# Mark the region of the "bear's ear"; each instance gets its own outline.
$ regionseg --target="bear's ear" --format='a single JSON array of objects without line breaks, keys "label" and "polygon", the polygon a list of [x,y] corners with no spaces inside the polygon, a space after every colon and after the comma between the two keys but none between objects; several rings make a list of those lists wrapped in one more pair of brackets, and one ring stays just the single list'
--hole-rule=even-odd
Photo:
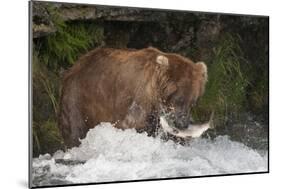
[{"label": "bear's ear", "polygon": [[168,58],[163,55],[158,55],[156,59],[156,62],[161,65],[168,66],[169,66],[169,62]]},{"label": "bear's ear", "polygon": [[202,78],[200,80],[201,85],[200,86],[199,84],[200,88],[199,96],[202,96],[205,90],[205,86],[208,79],[207,71],[207,67],[205,63],[203,62],[197,62],[195,65],[197,69],[197,75],[198,73],[202,74]]},{"label": "bear's ear", "polygon": [[197,62],[196,65],[198,69],[199,67],[201,74],[202,72],[202,75],[205,81],[207,81],[208,77],[207,71],[207,67],[205,63],[203,62]]}]

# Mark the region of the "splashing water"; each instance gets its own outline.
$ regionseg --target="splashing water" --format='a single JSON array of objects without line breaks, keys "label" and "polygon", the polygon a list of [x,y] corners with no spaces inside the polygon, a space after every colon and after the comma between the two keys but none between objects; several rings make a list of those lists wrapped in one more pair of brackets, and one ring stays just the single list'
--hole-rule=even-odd
[{"label": "splashing water", "polygon": [[232,141],[226,136],[218,136],[214,140],[202,138],[193,139],[189,144],[184,146],[177,144],[172,141],[164,141],[157,137],[148,137],[146,133],[137,133],[134,129],[120,130],[115,128],[109,123],[102,123],[92,129],[88,132],[86,138],[81,141],[81,145],[68,150],[68,152],[58,151],[52,156],[46,154],[33,159],[32,167],[33,186],[48,185],[55,185],[75,183],[88,183],[129,180],[148,179],[210,175],[267,171],[267,152],[261,153],[250,148],[241,143]]}]

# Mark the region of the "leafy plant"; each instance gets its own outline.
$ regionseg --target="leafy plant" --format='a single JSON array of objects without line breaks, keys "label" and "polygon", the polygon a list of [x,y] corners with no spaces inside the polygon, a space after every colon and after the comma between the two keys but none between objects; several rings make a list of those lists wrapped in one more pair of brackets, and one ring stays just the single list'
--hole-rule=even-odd
[{"label": "leafy plant", "polygon": [[47,66],[56,71],[61,67],[67,68],[71,66],[77,59],[81,54],[94,47],[101,44],[103,40],[103,27],[96,23],[92,22],[67,22],[63,21],[59,14],[53,6],[49,6],[49,11],[53,22],[57,30],[56,32],[49,35],[38,40],[35,45],[36,49],[39,53],[39,57]]}]

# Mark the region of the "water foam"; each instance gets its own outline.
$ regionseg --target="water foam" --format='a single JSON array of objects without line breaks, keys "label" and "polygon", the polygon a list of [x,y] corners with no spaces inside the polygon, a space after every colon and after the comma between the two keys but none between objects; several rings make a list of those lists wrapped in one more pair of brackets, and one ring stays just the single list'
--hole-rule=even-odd
[{"label": "water foam", "polygon": [[[81,145],[68,150],[67,152],[58,151],[52,156],[46,154],[33,160],[33,181],[34,185],[41,185],[56,184],[101,182],[127,180],[148,179],[175,177],[181,177],[238,173],[267,171],[267,153],[262,154],[248,147],[241,143],[232,141],[226,136],[218,136],[214,140],[202,138],[194,139],[189,144],[184,146],[177,144],[172,141],[164,141],[159,138],[148,137],[145,133],[137,133],[134,129],[120,130],[115,128],[109,123],[102,123],[92,129],[88,132],[86,138],[81,141]],[[61,159],[66,162],[61,164]]]}]

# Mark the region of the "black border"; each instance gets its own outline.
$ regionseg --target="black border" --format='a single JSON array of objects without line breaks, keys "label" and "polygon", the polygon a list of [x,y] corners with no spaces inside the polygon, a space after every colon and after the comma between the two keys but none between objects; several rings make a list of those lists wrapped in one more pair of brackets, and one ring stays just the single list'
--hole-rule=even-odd
[{"label": "black border", "polygon": [[32,30],[32,8],[33,2],[52,3],[74,4],[78,5],[99,6],[99,7],[104,6],[110,8],[135,8],[148,10],[180,12],[198,13],[209,14],[216,14],[237,16],[260,17],[268,18],[268,79],[268,103],[270,104],[269,92],[270,90],[270,56],[270,17],[267,15],[242,14],[236,13],[212,12],[200,11],[182,10],[168,9],[158,8],[136,7],[125,6],[111,5],[105,5],[84,3],[62,2],[56,1],[52,1],[28,0],[28,25],[29,23],[28,32],[28,42],[29,40],[28,49],[28,80],[29,78],[28,87],[28,138],[29,136],[28,143],[29,141],[28,150],[28,185],[29,188],[52,188],[56,187],[79,186],[92,185],[109,184],[126,183],[139,182],[154,181],[182,179],[201,178],[217,177],[232,176],[246,175],[263,174],[270,173],[270,113],[270,109],[268,105],[268,152],[267,159],[268,157],[267,167],[267,171],[257,172],[235,173],[226,174],[194,176],[182,177],[159,178],[151,179],[130,180],[122,181],[116,181],[85,183],[70,184],[54,185],[36,186],[32,186],[32,162],[33,158],[32,151],[32,55],[33,51],[32,50],[33,46],[32,45],[33,41]]}]

